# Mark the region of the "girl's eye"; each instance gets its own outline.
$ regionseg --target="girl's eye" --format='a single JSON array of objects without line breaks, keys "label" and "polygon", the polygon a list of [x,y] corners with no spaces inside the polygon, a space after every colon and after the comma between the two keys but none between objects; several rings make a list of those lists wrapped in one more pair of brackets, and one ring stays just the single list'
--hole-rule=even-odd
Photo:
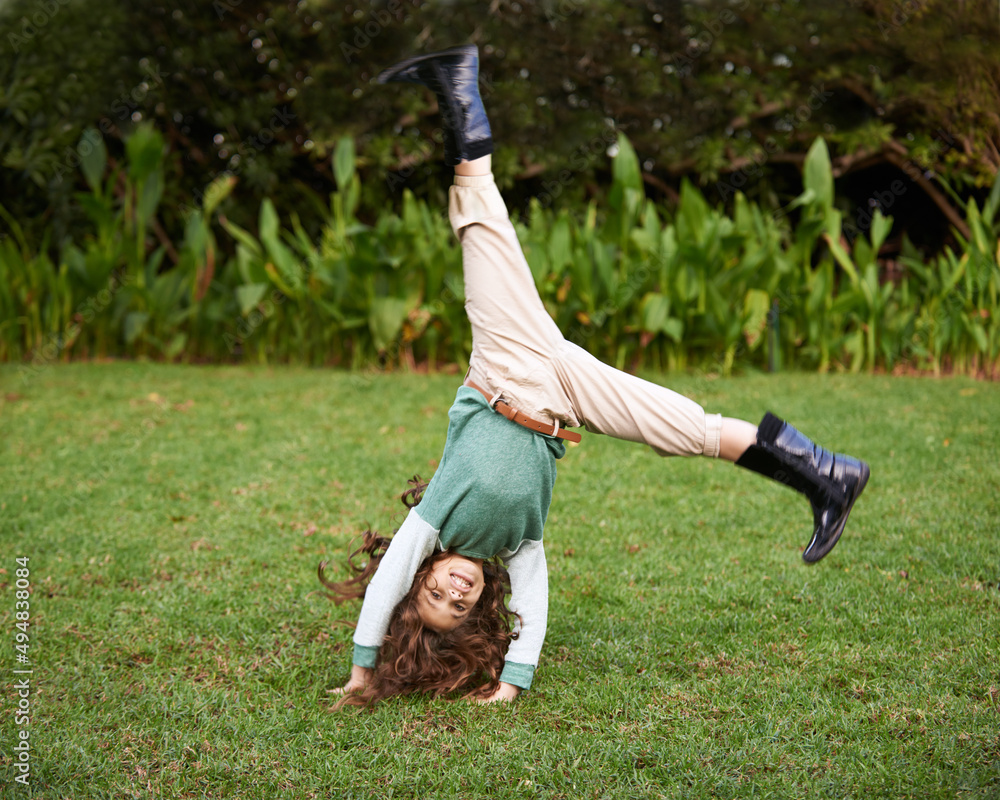
[{"label": "girl's eye", "polygon": [[431,594],[433,598],[439,600],[441,599],[441,595],[437,592],[432,590]]},{"label": "girl's eye", "polygon": [[464,606],[460,605],[458,605],[455,607],[457,611],[462,612],[464,612],[466,610]]}]

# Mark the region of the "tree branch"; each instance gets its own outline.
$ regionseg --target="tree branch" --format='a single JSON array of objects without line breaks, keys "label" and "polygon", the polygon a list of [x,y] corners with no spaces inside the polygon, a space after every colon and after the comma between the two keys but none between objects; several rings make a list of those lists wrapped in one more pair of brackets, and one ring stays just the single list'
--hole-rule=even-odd
[{"label": "tree branch", "polygon": [[932,181],[925,176],[923,171],[911,160],[906,160],[903,155],[894,148],[888,148],[884,151],[886,160],[902,171],[922,189],[941,211],[951,224],[968,240],[971,236],[971,232],[967,224],[950,204],[946,196],[933,185]]},{"label": "tree branch", "polygon": [[746,127],[750,122],[770,116],[786,108],[786,104],[779,101],[771,101],[761,105],[761,107],[750,113],[736,117],[729,122],[729,127],[734,129]]},{"label": "tree branch", "polygon": [[840,86],[858,98],[875,111],[884,110],[884,106],[871,91],[858,80],[847,76],[843,76],[834,82],[833,86]]},{"label": "tree branch", "polygon": [[680,197],[676,190],[664,181],[652,174],[644,171],[641,176],[644,182],[654,187],[660,191],[674,203],[679,202]]}]

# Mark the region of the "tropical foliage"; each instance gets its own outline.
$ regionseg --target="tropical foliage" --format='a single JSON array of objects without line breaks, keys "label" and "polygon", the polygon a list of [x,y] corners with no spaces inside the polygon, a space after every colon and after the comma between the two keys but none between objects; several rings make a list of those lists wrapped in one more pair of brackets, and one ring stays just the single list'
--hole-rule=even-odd
[{"label": "tropical foliage", "polygon": [[[126,142],[126,166],[110,164],[100,137],[87,131],[81,170],[90,189],[75,198],[90,221],[89,233],[51,259],[48,239],[33,245],[8,210],[0,209],[13,234],[0,242],[0,360],[26,360],[28,369],[76,357],[145,356],[161,359],[287,361],[371,368],[464,362],[471,344],[463,306],[461,254],[442,211],[404,191],[401,212],[382,207],[368,224],[360,219],[361,188],[353,140],[341,139],[332,158],[336,182],[319,236],[310,236],[294,213],[284,221],[268,198],[260,204],[255,233],[230,220],[220,209],[235,180],[221,175],[205,189],[201,206],[188,211],[179,247],[152,234],[162,194],[164,141],[152,126],[139,126]],[[821,138],[808,150],[801,194],[777,216],[738,193],[730,215],[685,181],[674,212],[646,197],[639,160],[627,137],[619,136],[606,206],[591,202],[580,215],[535,200],[515,224],[540,294],[567,337],[618,367],[696,367],[727,373],[737,365],[792,365],[817,369],[890,370],[898,367],[995,373],[1000,359],[999,180],[982,206],[970,199],[964,214],[969,237],[956,233],[958,246],[927,262],[907,244],[898,280],[881,280],[877,257],[892,224],[876,209],[867,233],[848,242],[835,200],[829,151]]]},{"label": "tropical foliage", "polygon": [[[433,103],[423,91],[373,86],[377,71],[403,54],[473,40],[481,47],[483,88],[498,144],[497,173],[513,207],[524,208],[532,197],[558,192],[560,207],[584,205],[607,180],[605,150],[624,131],[640,155],[647,191],[673,202],[684,178],[703,189],[712,204],[724,199],[731,214],[736,190],[770,208],[785,205],[796,193],[806,152],[817,135],[827,140],[842,201],[859,207],[901,175],[939,174],[964,197],[984,198],[1000,164],[1000,31],[995,0],[854,0],[840,4],[821,0],[541,0],[534,2],[459,0],[291,0],[279,3],[256,0],[179,0],[166,4],[117,0],[6,0],[0,7],[0,196],[35,240],[49,224],[51,243],[60,247],[90,223],[75,203],[77,146],[86,128],[98,128],[112,159],[120,160],[131,129],[151,121],[169,145],[159,225],[173,241],[185,236],[186,207],[200,205],[203,189],[223,173],[240,178],[223,211],[244,228],[254,228],[261,196],[269,196],[282,216],[294,210],[313,237],[322,225],[327,197],[336,187],[332,158],[338,141],[349,134],[359,144],[363,216],[387,203],[398,207],[400,184],[429,199],[441,190],[439,159],[430,138],[438,124]],[[935,253],[961,218],[961,207],[935,181],[922,179],[890,210],[897,218],[892,247],[906,230],[917,246]]]}]

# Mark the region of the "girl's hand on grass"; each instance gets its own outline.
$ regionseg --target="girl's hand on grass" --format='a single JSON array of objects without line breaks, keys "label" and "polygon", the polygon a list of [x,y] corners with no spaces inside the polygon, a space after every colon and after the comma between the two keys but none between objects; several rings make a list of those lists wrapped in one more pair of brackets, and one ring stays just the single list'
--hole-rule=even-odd
[{"label": "girl's hand on grass", "polygon": [[487,704],[497,702],[510,702],[517,698],[520,692],[520,688],[508,683],[501,682],[496,690],[493,694],[483,698],[477,698],[476,702],[482,704]]},{"label": "girl's hand on grass", "polygon": [[333,689],[331,693],[338,694],[346,694],[361,691],[367,686],[371,679],[373,669],[353,665],[351,675],[347,683],[342,687]]}]

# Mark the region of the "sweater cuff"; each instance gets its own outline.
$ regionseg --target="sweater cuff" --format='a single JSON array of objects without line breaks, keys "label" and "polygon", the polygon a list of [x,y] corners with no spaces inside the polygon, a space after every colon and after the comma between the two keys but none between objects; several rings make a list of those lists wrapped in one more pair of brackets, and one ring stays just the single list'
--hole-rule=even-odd
[{"label": "sweater cuff", "polygon": [[516,686],[523,690],[530,689],[535,669],[533,665],[517,663],[507,661],[505,665],[499,680],[502,682]]},{"label": "sweater cuff", "polygon": [[352,663],[360,667],[372,669],[375,667],[375,663],[379,648],[374,646],[366,646],[355,643],[354,647]]}]

